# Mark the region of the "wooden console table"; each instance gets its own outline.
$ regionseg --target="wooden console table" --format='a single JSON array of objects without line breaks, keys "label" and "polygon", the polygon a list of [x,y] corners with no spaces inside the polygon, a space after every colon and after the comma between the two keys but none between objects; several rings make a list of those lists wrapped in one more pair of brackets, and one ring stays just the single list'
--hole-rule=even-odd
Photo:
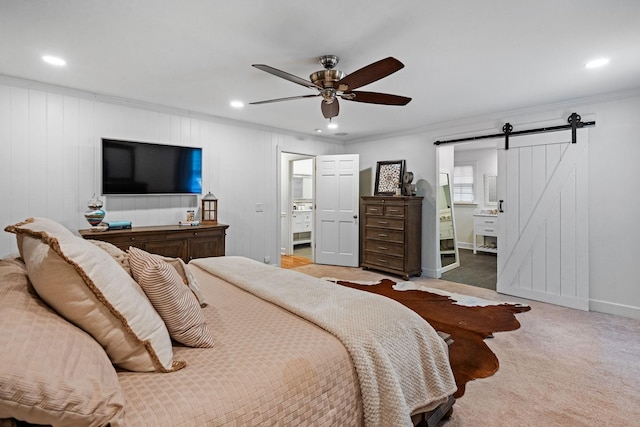
[{"label": "wooden console table", "polygon": [[170,257],[181,257],[185,263],[195,258],[218,256],[225,256],[225,243],[226,229],[230,226],[223,224],[214,225],[184,226],[175,225],[161,226],[145,226],[119,230],[95,231],[88,229],[78,230],[82,238],[106,241],[125,251],[131,246],[142,249],[148,252]]}]

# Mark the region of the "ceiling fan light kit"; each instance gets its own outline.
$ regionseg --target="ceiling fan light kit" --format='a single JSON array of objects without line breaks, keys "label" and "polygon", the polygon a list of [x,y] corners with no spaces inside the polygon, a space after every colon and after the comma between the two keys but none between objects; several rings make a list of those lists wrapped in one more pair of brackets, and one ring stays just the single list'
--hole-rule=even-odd
[{"label": "ceiling fan light kit", "polygon": [[335,69],[340,59],[335,55],[324,55],[319,57],[319,63],[325,68],[311,74],[308,80],[263,64],[253,64],[253,67],[292,82],[319,91],[314,95],[306,95],[274,99],[249,103],[254,105],[322,96],[321,111],[324,117],[330,120],[339,115],[339,105],[338,98],[349,101],[386,105],[394,105],[403,106],[410,102],[412,98],[396,95],[376,92],[354,91],[356,89],[381,79],[403,68],[403,64],[392,56],[368,65],[350,74]]}]

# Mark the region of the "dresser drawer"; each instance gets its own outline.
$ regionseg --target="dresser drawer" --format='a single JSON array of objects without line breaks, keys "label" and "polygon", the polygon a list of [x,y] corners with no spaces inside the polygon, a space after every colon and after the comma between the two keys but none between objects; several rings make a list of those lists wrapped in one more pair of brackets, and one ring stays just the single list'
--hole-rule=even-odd
[{"label": "dresser drawer", "polygon": [[400,205],[396,205],[390,204],[389,205],[385,205],[385,210],[384,208],[385,216],[389,216],[399,218],[404,218],[404,206]]},{"label": "dresser drawer", "polygon": [[365,252],[365,263],[390,269],[398,270],[402,271],[404,268],[404,259],[401,257],[396,257],[388,255],[371,252]]},{"label": "dresser drawer", "polygon": [[404,219],[400,218],[394,218],[383,216],[384,217],[374,216],[367,216],[365,220],[365,227],[377,227],[389,229],[400,230],[404,230]]},{"label": "dresser drawer", "polygon": [[382,204],[367,204],[365,207],[365,214],[368,216],[372,215],[375,216],[383,216],[384,214],[384,205]]},{"label": "dresser drawer", "polygon": [[373,228],[366,228],[365,231],[365,237],[364,235],[366,241],[371,240],[381,240],[386,242],[390,242],[403,243],[405,234],[404,231],[392,230]]},{"label": "dresser drawer", "polygon": [[395,242],[369,239],[366,239],[364,245],[364,250],[369,252],[373,252],[381,254],[385,254],[397,256],[404,256],[404,244]]},{"label": "dresser drawer", "polygon": [[475,234],[479,235],[490,236],[497,236],[498,234],[498,228],[497,226],[487,225],[476,225],[475,228]]}]

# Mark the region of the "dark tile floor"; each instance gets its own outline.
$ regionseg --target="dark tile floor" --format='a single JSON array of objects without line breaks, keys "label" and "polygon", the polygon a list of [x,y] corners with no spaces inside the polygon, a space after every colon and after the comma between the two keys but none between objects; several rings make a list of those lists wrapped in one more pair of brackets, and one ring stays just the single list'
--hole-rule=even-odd
[{"label": "dark tile floor", "polygon": [[497,273],[496,254],[479,252],[475,256],[472,250],[464,249],[459,249],[460,261],[460,267],[455,268],[443,274],[441,279],[480,287],[494,290],[496,289]]}]

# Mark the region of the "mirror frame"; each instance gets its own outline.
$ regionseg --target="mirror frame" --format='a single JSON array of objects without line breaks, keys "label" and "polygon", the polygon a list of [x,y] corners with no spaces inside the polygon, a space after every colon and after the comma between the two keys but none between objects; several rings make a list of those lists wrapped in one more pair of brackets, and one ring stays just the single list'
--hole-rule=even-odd
[{"label": "mirror frame", "polygon": [[[497,174],[493,173],[484,173],[484,206],[497,206],[498,199],[497,196]],[[493,200],[490,199],[490,191],[489,189],[491,184],[493,184],[495,199]]]},{"label": "mirror frame", "polygon": [[[446,174],[449,185],[449,198],[451,205],[451,218],[453,225],[453,236],[455,256],[455,262],[443,267],[442,264],[442,258],[440,240],[439,238],[440,234],[440,220],[437,221],[438,226],[437,230],[438,242],[438,260],[439,264],[438,273],[438,279],[444,273],[460,266],[460,261],[457,240],[457,230],[454,212],[454,205],[453,201],[451,173],[446,170],[440,170],[438,177],[438,192],[443,191],[442,174]],[[438,193],[436,210],[437,208],[438,218],[441,210],[439,193]]]}]

